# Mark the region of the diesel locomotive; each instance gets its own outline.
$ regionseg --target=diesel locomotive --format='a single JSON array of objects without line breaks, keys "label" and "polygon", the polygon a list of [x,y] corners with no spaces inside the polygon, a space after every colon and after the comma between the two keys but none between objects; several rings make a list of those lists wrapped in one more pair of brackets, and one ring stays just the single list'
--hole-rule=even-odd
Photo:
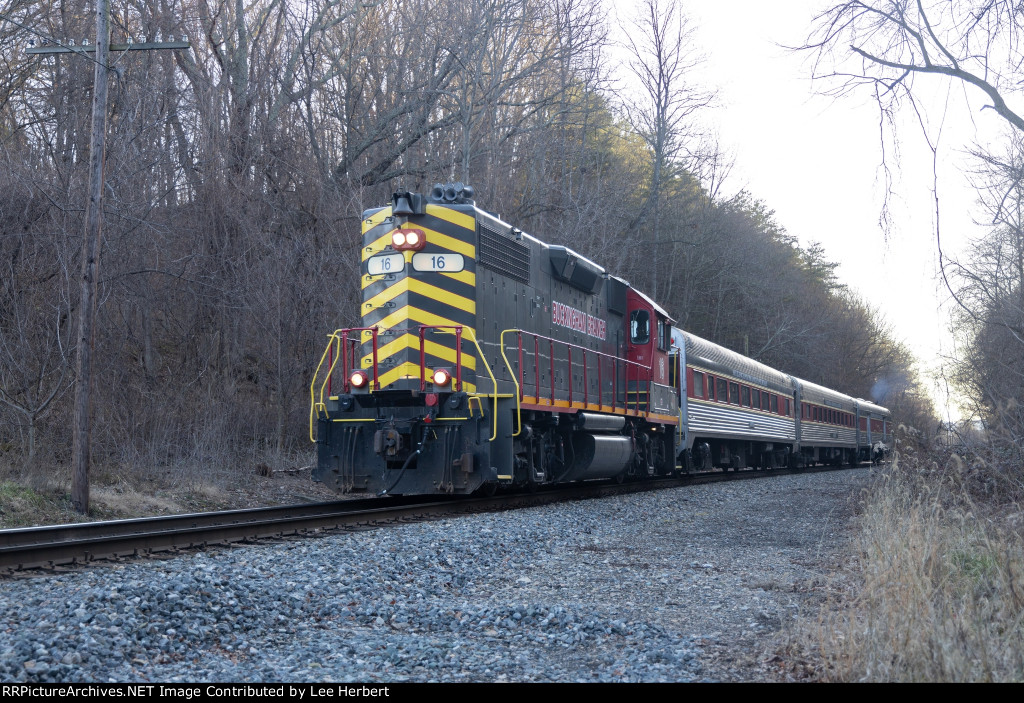
[{"label": "diesel locomotive", "polygon": [[368,492],[380,495],[489,492],[500,486],[531,486],[594,479],[622,480],[689,471],[797,466],[812,462],[849,463],[868,458],[871,447],[890,442],[891,420],[885,408],[803,381],[674,327],[670,314],[638,289],[567,247],[544,243],[476,206],[471,188],[458,183],[436,186],[429,195],[398,191],[387,206],[366,211],[362,221],[360,326],[332,331],[310,386],[310,437],[318,449],[313,478],[341,492]]}]

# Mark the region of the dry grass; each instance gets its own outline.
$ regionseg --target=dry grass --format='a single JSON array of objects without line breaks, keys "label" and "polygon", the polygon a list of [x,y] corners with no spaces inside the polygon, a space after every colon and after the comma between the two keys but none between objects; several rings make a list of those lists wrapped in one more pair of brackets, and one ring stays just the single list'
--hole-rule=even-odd
[{"label": "dry grass", "polygon": [[196,461],[158,464],[124,463],[93,466],[90,480],[90,515],[82,516],[74,512],[70,498],[71,481],[69,469],[55,462],[33,464],[0,462],[0,529],[207,511],[232,508],[244,508],[310,501],[336,499],[335,494],[321,485],[312,482],[309,471],[285,471],[309,464],[309,454],[264,452],[201,462]]},{"label": "dry grass", "polygon": [[118,485],[97,487],[90,491],[91,508],[99,514],[112,515],[167,515],[183,512],[183,506],[178,499],[163,491],[147,492],[126,483]]},{"label": "dry grass", "polygon": [[1014,495],[989,493],[989,500],[979,500],[976,488],[987,485],[975,475],[977,467],[954,456],[918,456],[903,454],[881,476],[865,500],[853,567],[857,586],[845,588],[824,607],[816,622],[804,622],[804,651],[816,651],[818,678],[835,681],[1024,681],[1024,542],[1021,535],[1021,508]]}]

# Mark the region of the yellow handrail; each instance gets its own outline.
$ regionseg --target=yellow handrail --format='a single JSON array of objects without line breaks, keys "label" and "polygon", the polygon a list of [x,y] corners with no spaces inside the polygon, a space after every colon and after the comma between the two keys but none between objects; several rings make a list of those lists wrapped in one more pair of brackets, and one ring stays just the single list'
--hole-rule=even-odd
[{"label": "yellow handrail", "polygon": [[[324,400],[324,392],[342,353],[347,352],[341,348],[341,340],[340,333],[344,330],[340,327],[328,336],[328,343],[322,355],[312,379],[310,387],[310,396],[311,400],[309,423],[310,440],[315,443],[314,420],[317,410],[326,407]],[[492,394],[470,394],[469,400],[470,414],[472,416],[472,401],[476,399],[479,406],[481,397],[491,396],[493,412],[492,433],[490,441],[494,441],[497,437],[497,401],[499,397],[498,388],[496,379],[477,339],[473,328],[463,327],[462,334],[473,343],[478,353],[478,357],[485,366],[492,382]],[[333,359],[320,386],[318,402],[316,387],[318,377],[330,350],[335,343],[338,347],[338,353]],[[516,386],[517,412],[519,409],[519,387],[517,381]],[[437,332],[455,334],[454,330],[436,329]],[[512,375],[508,360],[504,358],[507,367]],[[513,436],[517,436],[521,430],[521,417],[520,428]],[[483,417],[483,408],[479,408]]]},{"label": "yellow handrail", "polygon": [[521,392],[516,373],[514,373],[505,352],[504,335],[509,332],[521,332],[517,329],[507,329],[501,332],[499,339],[499,346],[503,360],[505,361],[509,374],[512,379],[516,389],[515,398],[516,396],[516,408],[517,428],[512,436],[516,437],[520,435],[522,430],[521,415]]},{"label": "yellow handrail", "polygon": [[[314,417],[316,409],[320,407],[325,407],[323,400],[323,393],[331,376],[340,356],[340,339],[338,334],[342,331],[340,327],[328,336],[328,343],[324,351],[312,378],[310,389],[311,399],[309,429],[311,442],[316,442],[314,435]],[[317,378],[325,360],[332,346],[336,341],[339,345],[339,354],[334,357],[326,374],[320,388],[320,400],[318,404],[315,389]]]}]

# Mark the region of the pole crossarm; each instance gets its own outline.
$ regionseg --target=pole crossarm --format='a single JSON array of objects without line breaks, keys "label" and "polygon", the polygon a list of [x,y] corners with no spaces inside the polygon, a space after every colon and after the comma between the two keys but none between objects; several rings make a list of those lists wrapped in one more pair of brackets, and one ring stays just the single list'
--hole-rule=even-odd
[{"label": "pole crossarm", "polygon": [[[109,44],[109,50],[114,52],[171,49],[190,49],[190,43],[185,41],[175,41],[171,42],[154,42],[119,44]],[[26,54],[96,53],[96,45],[88,45],[68,46],[62,45],[35,47],[26,48]]]}]

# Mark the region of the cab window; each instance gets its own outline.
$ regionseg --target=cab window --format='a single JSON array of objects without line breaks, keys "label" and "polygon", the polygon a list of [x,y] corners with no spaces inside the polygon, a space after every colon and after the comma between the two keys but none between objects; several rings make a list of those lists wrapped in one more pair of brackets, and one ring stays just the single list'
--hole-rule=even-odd
[{"label": "cab window", "polygon": [[665,351],[669,351],[671,347],[671,326],[662,320],[660,318],[657,322],[658,336],[658,349]]},{"label": "cab window", "polygon": [[650,317],[648,311],[644,310],[633,310],[630,315],[630,342],[637,345],[647,344],[650,339]]}]

